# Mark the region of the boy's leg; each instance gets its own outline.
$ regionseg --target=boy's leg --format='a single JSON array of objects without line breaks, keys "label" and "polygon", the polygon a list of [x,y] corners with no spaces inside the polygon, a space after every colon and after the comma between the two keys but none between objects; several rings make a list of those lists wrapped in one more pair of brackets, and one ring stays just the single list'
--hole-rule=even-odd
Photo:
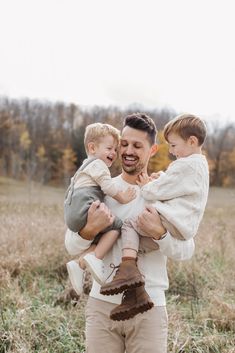
[{"label": "boy's leg", "polygon": [[112,230],[102,235],[97,244],[94,253],[90,253],[84,256],[83,261],[85,263],[86,269],[90,272],[92,276],[98,283],[102,285],[104,281],[103,261],[102,260],[107,252],[109,251],[116,241],[119,235],[119,231],[117,230]]},{"label": "boy's leg", "polygon": [[[140,230],[134,222],[133,225],[133,226],[140,236],[140,239],[139,250],[143,252],[148,252],[159,249],[159,245],[150,238],[145,236],[141,232]],[[171,235],[172,236],[177,239],[184,240],[186,240],[185,239],[175,226],[171,223],[163,216],[160,214],[159,213],[161,221],[165,229],[167,229]]]},{"label": "boy's leg", "polygon": [[122,255],[124,256],[128,256],[132,257],[137,258],[137,255],[139,247],[139,235],[136,230],[135,223],[136,225],[135,219],[128,219],[123,223],[121,236],[122,242]]},{"label": "boy's leg", "polygon": [[116,230],[112,230],[108,232],[107,232],[104,234],[103,234],[98,243],[94,252],[96,257],[99,259],[103,259],[104,257],[112,247],[116,241],[120,233],[120,231]]},{"label": "boy's leg", "polygon": [[83,291],[83,282],[84,276],[85,264],[83,260],[83,257],[87,254],[94,251],[96,246],[97,245],[91,245],[88,249],[83,252],[79,258],[80,259],[70,261],[66,264],[70,281],[72,285],[72,286],[78,295],[80,295]]},{"label": "boy's leg", "polygon": [[174,225],[167,220],[164,216],[160,215],[160,218],[163,225],[170,233],[174,238],[182,240],[186,240],[183,236]]},{"label": "boy's leg", "polygon": [[135,219],[130,219],[130,221],[129,221],[132,227],[139,236],[139,247],[138,249],[142,252],[148,252],[159,249],[159,245],[150,238],[143,235],[138,227],[136,222]]},{"label": "boy's leg", "polygon": [[137,266],[137,255],[139,243],[139,236],[136,232],[132,226],[131,222],[128,220],[124,222],[121,235],[122,239],[122,261],[112,281],[104,284],[101,288],[100,293],[104,295],[112,295],[120,293],[126,290],[126,289],[138,287],[144,284],[143,277],[139,270]]}]

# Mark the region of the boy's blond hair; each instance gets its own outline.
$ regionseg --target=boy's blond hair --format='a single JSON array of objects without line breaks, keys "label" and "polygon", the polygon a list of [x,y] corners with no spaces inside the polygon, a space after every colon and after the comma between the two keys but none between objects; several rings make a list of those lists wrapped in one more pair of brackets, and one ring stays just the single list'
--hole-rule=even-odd
[{"label": "boy's blond hair", "polygon": [[99,123],[94,123],[87,126],[85,131],[84,140],[84,144],[87,155],[88,153],[88,145],[91,141],[97,144],[101,141],[103,137],[109,135],[113,136],[114,140],[118,143],[119,143],[120,137],[120,131],[111,125],[107,124]]},{"label": "boy's blond hair", "polygon": [[198,145],[200,146],[204,143],[206,136],[206,126],[203,120],[200,118],[192,114],[189,114],[185,113],[187,114],[182,114],[176,117],[165,125],[163,133],[164,133],[164,137],[168,143],[168,137],[170,133],[174,133],[178,135],[184,140],[187,141],[190,136],[194,136],[197,137],[198,141]]}]

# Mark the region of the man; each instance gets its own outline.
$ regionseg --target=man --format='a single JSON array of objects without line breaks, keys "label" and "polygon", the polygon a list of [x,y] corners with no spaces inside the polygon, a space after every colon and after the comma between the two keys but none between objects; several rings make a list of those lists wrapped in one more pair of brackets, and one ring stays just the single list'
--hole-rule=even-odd
[{"label": "man", "polygon": [[[153,353],[167,353],[167,331],[168,327],[165,296],[165,292],[168,288],[168,280],[166,267],[167,257],[177,260],[189,259],[194,251],[194,243],[193,239],[186,241],[177,240],[170,235],[162,225],[157,211],[151,206],[145,207],[143,198],[141,197],[139,187],[135,184],[140,172],[147,172],[147,167],[150,157],[156,153],[157,147],[155,143],[156,129],[154,121],[144,114],[137,113],[126,117],[121,135],[120,154],[122,166],[122,173],[114,179],[121,190],[126,189],[130,185],[136,188],[137,198],[124,206],[108,196],[105,200],[106,206],[95,201],[89,210],[87,224],[83,229],[80,236],[67,230],[65,243],[70,254],[74,255],[88,248],[94,236],[113,221],[113,214],[124,220],[139,215],[137,225],[145,235],[155,240],[159,246],[159,250],[140,254],[138,264],[144,276],[146,291],[155,305],[152,309],[131,319],[123,321],[112,321],[109,316],[114,307],[121,303],[122,295],[106,296],[100,295],[100,286],[94,281],[86,309],[86,348],[88,353],[101,353],[109,351],[113,353],[140,353],[144,352]],[[110,274],[110,264],[119,265],[121,258],[121,241],[119,238],[104,260],[104,269],[106,276]]]}]

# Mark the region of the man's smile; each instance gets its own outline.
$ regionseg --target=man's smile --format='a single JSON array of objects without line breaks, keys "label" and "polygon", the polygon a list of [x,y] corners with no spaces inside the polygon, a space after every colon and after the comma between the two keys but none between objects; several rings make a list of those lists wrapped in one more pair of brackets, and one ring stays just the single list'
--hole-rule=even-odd
[{"label": "man's smile", "polygon": [[138,157],[132,155],[128,155],[124,154],[122,156],[122,161],[125,165],[130,166],[134,165],[138,160]]}]

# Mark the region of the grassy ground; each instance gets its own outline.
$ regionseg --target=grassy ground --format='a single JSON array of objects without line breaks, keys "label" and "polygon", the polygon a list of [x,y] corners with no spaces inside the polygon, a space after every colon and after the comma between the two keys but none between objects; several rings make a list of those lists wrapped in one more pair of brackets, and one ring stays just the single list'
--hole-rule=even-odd
[{"label": "grassy ground", "polygon": [[[1,178],[0,183],[0,342],[0,353],[9,352],[49,352],[68,353],[84,351],[84,307],[87,297],[85,293],[78,301],[68,282],[65,264],[69,258],[64,249],[64,235],[65,229],[62,209],[64,190],[50,187],[44,187],[31,183],[23,183]],[[193,260],[185,262],[168,262],[170,289],[167,294],[169,319],[169,353],[235,353],[235,278],[234,274],[235,256],[235,190],[211,188],[208,206],[196,240],[196,252]]]}]

